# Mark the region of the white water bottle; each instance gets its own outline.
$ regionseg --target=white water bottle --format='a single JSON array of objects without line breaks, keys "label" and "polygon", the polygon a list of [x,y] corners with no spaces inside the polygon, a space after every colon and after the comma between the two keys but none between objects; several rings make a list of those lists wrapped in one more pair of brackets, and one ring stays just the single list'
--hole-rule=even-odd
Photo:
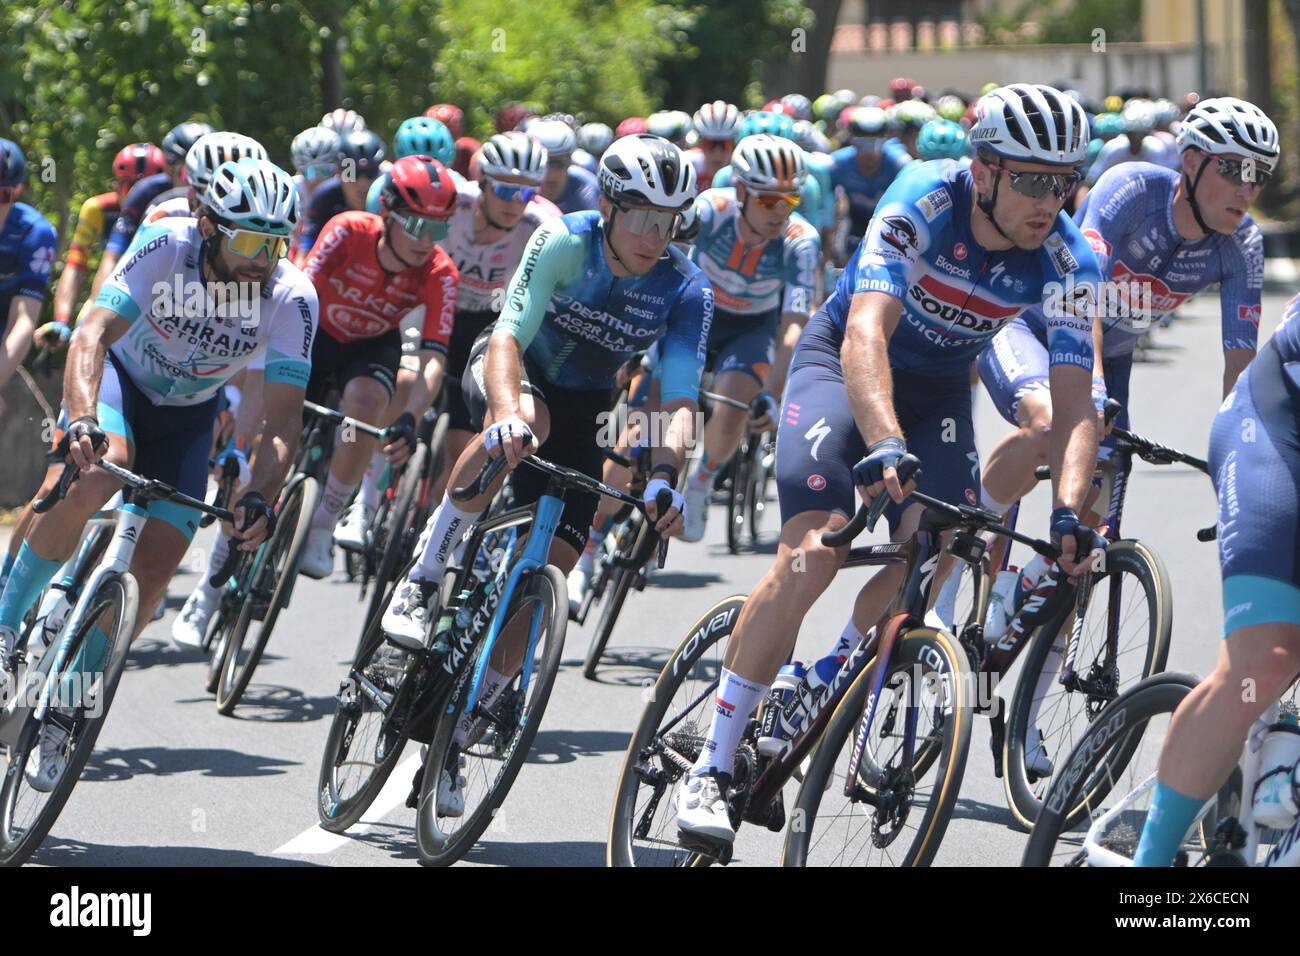
[{"label": "white water bottle", "polygon": [[1015,595],[1015,601],[1011,611],[1019,609],[1026,597],[1036,589],[1052,566],[1052,562],[1036,553],[1029,563],[1021,570]]},{"label": "white water bottle", "polygon": [[37,634],[40,645],[39,651],[43,652],[59,634],[73,606],[65,583],[53,583],[47,590],[38,609],[37,622]]},{"label": "white water bottle", "polygon": [[1300,815],[1300,808],[1297,804],[1296,768],[1300,758],[1300,726],[1294,713],[1286,712],[1280,721],[1270,727],[1262,743],[1259,758],[1259,777],[1253,793],[1253,812],[1255,823],[1278,829],[1288,829]]},{"label": "white water bottle", "polygon": [[1016,566],[1010,566],[1005,570],[999,572],[993,584],[984,626],[984,639],[986,643],[996,642],[1005,634],[1009,619],[1009,604],[1013,600],[1020,575]]}]

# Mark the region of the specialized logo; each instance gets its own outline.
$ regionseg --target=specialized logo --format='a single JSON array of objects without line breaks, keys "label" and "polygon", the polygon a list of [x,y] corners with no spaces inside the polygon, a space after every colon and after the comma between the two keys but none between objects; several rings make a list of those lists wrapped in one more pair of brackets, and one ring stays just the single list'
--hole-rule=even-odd
[{"label": "specialized logo", "polygon": [[825,417],[821,417],[804,435],[807,440],[812,441],[811,456],[814,460],[818,460],[818,451],[821,443],[831,432],[830,426],[826,424]]},{"label": "specialized logo", "polygon": [[827,483],[825,478],[819,474],[812,474],[807,479],[807,487],[813,491],[819,492],[825,489]]},{"label": "specialized logo", "polygon": [[915,250],[918,245],[918,235],[916,227],[905,215],[886,216],[882,222],[880,235],[883,240],[904,255],[908,255],[910,250]]}]

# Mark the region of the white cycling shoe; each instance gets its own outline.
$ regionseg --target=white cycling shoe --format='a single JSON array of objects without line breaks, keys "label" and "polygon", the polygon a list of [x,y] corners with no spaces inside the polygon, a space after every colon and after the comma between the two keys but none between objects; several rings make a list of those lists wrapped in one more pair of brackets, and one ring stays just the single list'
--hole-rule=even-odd
[{"label": "white cycling shoe", "polygon": [[219,605],[221,598],[209,598],[204,588],[199,586],[190,594],[172,626],[171,635],[174,642],[183,648],[196,649],[201,647],[212,617]]},{"label": "white cycling shoe", "polygon": [[684,530],[682,540],[690,543],[701,541],[707,528],[708,510],[712,482],[702,482],[694,474],[688,481],[684,495],[685,503]]},{"label": "white cycling shoe", "polygon": [[68,758],[65,748],[68,737],[67,731],[61,726],[47,719],[41,730],[37,750],[29,755],[25,771],[26,780],[34,790],[45,793],[51,792],[58,784],[66,770]]},{"label": "white cycling shoe", "polygon": [[373,515],[358,498],[346,509],[342,518],[333,531],[333,540],[340,548],[350,551],[360,551],[364,549],[365,532],[373,519]]},{"label": "white cycling shoe", "polygon": [[332,574],[334,566],[333,529],[313,527],[309,532],[305,549],[300,566],[300,573],[308,577],[319,580],[327,578]]},{"label": "white cycling shoe", "polygon": [[404,580],[396,589],[385,610],[381,622],[381,627],[391,642],[407,650],[416,651],[423,647],[428,628],[430,606],[440,587],[436,582]]},{"label": "white cycling shoe", "polygon": [[593,568],[585,568],[581,559],[569,574],[567,580],[570,614],[575,615],[579,612],[589,590],[593,573]]},{"label": "white cycling shoe", "polygon": [[1034,742],[1027,745],[1024,758],[1024,764],[1027,771],[1041,778],[1049,777],[1053,772],[1054,766],[1047,753],[1041,731],[1034,729],[1028,737]]},{"label": "white cycling shoe", "polygon": [[735,832],[730,820],[723,788],[725,780],[715,773],[700,775],[688,772],[687,776],[680,782],[675,797],[679,835],[683,837],[702,837],[712,841],[730,843],[734,842]]},{"label": "white cycling shoe", "polygon": [[458,761],[458,771],[454,780],[450,772],[444,769],[440,772],[435,811],[438,817],[460,818],[464,813],[465,805],[464,799],[465,777],[458,772],[465,764],[465,759],[462,755]]}]

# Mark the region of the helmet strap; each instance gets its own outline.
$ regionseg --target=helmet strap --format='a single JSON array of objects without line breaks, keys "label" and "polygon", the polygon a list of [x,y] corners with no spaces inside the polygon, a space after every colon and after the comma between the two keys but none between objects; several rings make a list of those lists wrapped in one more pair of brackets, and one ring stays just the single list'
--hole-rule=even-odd
[{"label": "helmet strap", "polygon": [[976,189],[976,206],[988,219],[998,233],[1005,239],[1014,242],[1005,232],[996,220],[994,213],[1001,178],[1000,170],[995,172],[992,191],[988,197],[981,196]]},{"label": "helmet strap", "polygon": [[483,216],[484,221],[489,228],[506,233],[513,231],[514,226],[506,226],[494,222],[488,211],[488,207],[485,194],[481,193],[479,208]]},{"label": "helmet strap", "polygon": [[[381,238],[388,253],[402,265],[402,269],[397,271],[403,271],[420,265],[421,261],[407,261],[397,252],[391,238],[393,229],[398,228],[390,216],[385,216],[385,228]],[[395,274],[386,269],[385,273]],[[384,267],[380,263],[381,270]]]},{"label": "helmet strap", "polygon": [[1196,196],[1196,188],[1212,157],[1207,153],[1204,157],[1194,180],[1190,179],[1184,170],[1183,175],[1184,181],[1187,185],[1187,198],[1196,223],[1208,235],[1214,231],[1203,219]]},{"label": "helmet strap", "polygon": [[617,206],[611,203],[611,212],[609,218],[603,223],[605,231],[604,241],[612,258],[631,274],[632,270],[628,268],[619,255],[613,245],[612,236],[614,219],[618,211]]}]

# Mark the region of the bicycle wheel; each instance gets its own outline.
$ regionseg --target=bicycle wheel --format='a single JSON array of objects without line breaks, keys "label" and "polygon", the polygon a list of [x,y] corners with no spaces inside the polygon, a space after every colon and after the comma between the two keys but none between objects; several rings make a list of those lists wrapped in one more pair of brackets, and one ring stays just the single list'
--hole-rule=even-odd
[{"label": "bicycle wheel", "polygon": [[751,477],[753,464],[751,446],[754,442],[748,436],[733,456],[729,466],[731,473],[727,499],[727,541],[729,553],[739,554],[744,538],[744,528],[749,510],[749,500]]},{"label": "bicycle wheel", "polygon": [[[1093,840],[1104,848],[1132,858],[1149,808],[1150,788],[1141,789],[1152,781],[1172,714],[1198,681],[1194,675],[1163,672],[1134,685],[1105,707],[1076,744],[1046,794],[1022,858],[1022,867],[1086,865],[1085,828],[1106,810],[1115,810],[1104,824],[1099,821]],[[1112,793],[1120,795],[1107,802]],[[1193,832],[1204,833],[1204,826]]]},{"label": "bicycle wheel", "polygon": [[223,591],[220,604],[210,623],[205,640],[209,655],[205,688],[207,693],[215,695],[220,679],[225,652],[231,630],[239,615],[239,611],[234,594]]},{"label": "bicycle wheel", "polygon": [[[627,596],[641,570],[639,566],[629,567],[622,563],[611,565],[609,580],[604,586],[606,594],[584,662],[583,675],[587,680],[595,680],[595,674]],[[650,533],[648,522],[643,519],[628,527],[628,533],[620,537],[618,546],[610,560],[633,562],[645,549],[646,536]]]},{"label": "bicycle wheel", "polygon": [[[96,743],[121,678],[138,610],[138,587],[133,575],[113,572],[101,579],[87,606],[88,611],[80,626],[69,638],[60,670],[49,676],[53,682],[50,704],[42,721],[30,713],[9,756],[0,797],[0,866],[21,866],[41,844],[69,798]],[[47,726],[60,728],[67,734],[61,749],[67,761],[64,773],[47,793],[32,788],[25,774],[30,760],[38,760],[42,733]],[[99,652],[87,650],[102,663],[102,670],[93,669],[89,687],[83,674],[73,669],[80,652],[93,628],[97,628],[105,643]]]},{"label": "bicycle wheel", "polygon": [[[480,717],[463,751],[452,737],[463,715],[463,701],[456,697],[468,692],[470,669],[453,693],[452,704],[439,720],[424,767],[417,813],[417,847],[421,864],[436,866],[450,865],[467,853],[490,824],[528,756],[557,675],[568,619],[567,585],[564,575],[551,564],[528,575],[512,598],[505,620],[508,624],[520,613],[528,613],[535,637],[533,670],[525,699],[520,690],[518,674],[491,709],[497,717],[494,747],[488,749],[472,747],[489,723]],[[458,817],[439,817],[436,808],[438,784],[443,769],[457,775],[464,760],[464,814]]]},{"label": "bicycle wheel", "polygon": [[[255,578],[226,641],[216,695],[219,713],[228,716],[233,713],[248,685],[266,647],[280,611],[287,603],[289,591],[294,584],[318,499],[320,486],[316,479],[308,477],[289,488],[278,511],[277,526],[253,572]],[[256,620],[257,634],[250,639],[248,630]]]},{"label": "bicycle wheel", "polygon": [[405,706],[400,694],[415,656],[385,641],[378,615],[367,622],[358,654],[339,690],[339,705],[332,720],[319,774],[317,807],[320,824],[327,831],[341,833],[356,823],[374,801],[399,761],[408,737],[389,720],[392,713],[405,714]]},{"label": "bicycle wheel", "polygon": [[[1012,699],[1004,741],[1003,780],[1008,804],[1019,823],[1029,828],[1037,817],[1051,777],[1032,773],[1026,765],[1026,751],[1035,747],[1039,731],[1048,757],[1068,753],[1100,711],[1123,690],[1165,668],[1172,632],[1172,599],[1167,573],[1157,554],[1138,541],[1126,540],[1113,543],[1106,552],[1104,570],[1095,574],[1090,602],[1074,656],[1074,672],[1080,681],[1071,689],[1059,683],[1065,649],[1076,620],[1073,603],[1068,604],[1056,618],[1042,627],[1034,637]],[[1118,774],[1124,767],[1115,765],[1111,771]]]},{"label": "bicycle wheel", "polygon": [[407,463],[389,509],[382,533],[376,536],[375,547],[383,549],[371,584],[373,589],[365,617],[367,621],[381,614],[387,602],[389,587],[396,577],[397,571],[411,558],[409,553],[420,530],[413,525],[416,497],[424,480],[430,449],[420,443]]},{"label": "bicycle wheel", "polygon": [[775,447],[769,433],[764,433],[755,444],[756,448],[750,473],[750,489],[747,495],[749,513],[748,518],[749,535],[751,547],[756,547],[759,542],[760,531],[767,509],[767,503],[774,465]]},{"label": "bicycle wheel", "polygon": [[611,866],[708,866],[712,858],[686,849],[677,841],[676,818],[671,791],[699,754],[716,706],[716,691],[727,644],[746,597],[738,594],[715,604],[693,625],[671,655],[654,686],[629,745],[616,790],[607,845],[607,863]]},{"label": "bicycle wheel", "polygon": [[[946,632],[918,627],[901,635],[889,662],[871,727],[862,728],[875,665],[864,670],[838,705],[808,767],[788,829],[783,858],[784,866],[929,866],[939,847],[958,796],[970,741],[972,705],[966,654]],[[852,795],[846,795],[846,776],[853,753],[861,748],[862,759]]]}]

